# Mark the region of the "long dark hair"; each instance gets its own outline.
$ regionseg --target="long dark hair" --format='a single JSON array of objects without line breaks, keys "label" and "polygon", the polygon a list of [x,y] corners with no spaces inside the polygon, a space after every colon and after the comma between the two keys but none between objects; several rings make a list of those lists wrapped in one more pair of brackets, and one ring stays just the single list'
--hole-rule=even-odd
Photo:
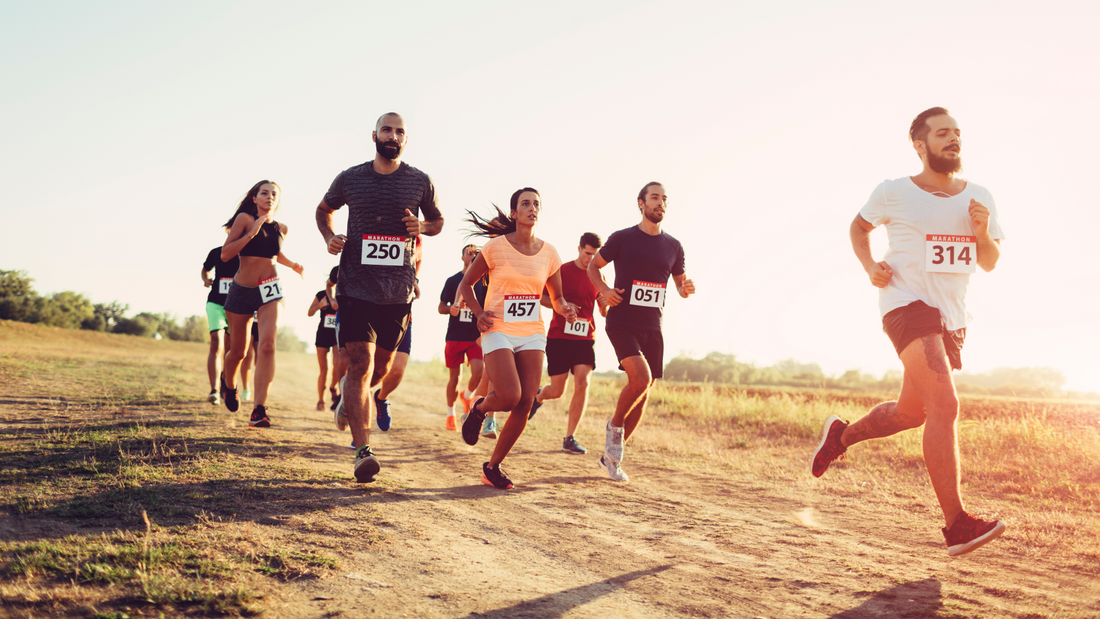
[{"label": "long dark hair", "polygon": [[[484,218],[470,210],[466,210],[470,217],[466,220],[472,227],[467,238],[474,236],[479,236],[490,238],[508,234],[516,231],[517,227],[516,221],[501,211],[495,204],[491,203],[497,215],[490,218]],[[535,188],[525,187],[513,193],[510,199],[510,210],[515,211],[518,205],[519,197],[526,192],[532,192],[541,197],[540,193]]]},{"label": "long dark hair", "polygon": [[263,184],[272,184],[278,189],[281,196],[281,187],[276,183],[266,179],[258,182],[251,188],[241,201],[236,210],[228,221],[222,227],[228,231],[231,228],[235,220],[240,213],[246,213],[257,219],[258,215],[258,210],[254,200]]}]

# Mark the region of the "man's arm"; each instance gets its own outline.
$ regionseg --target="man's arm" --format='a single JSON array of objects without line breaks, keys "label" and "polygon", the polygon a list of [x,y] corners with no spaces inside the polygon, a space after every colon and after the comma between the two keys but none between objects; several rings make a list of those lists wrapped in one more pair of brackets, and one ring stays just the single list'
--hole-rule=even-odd
[{"label": "man's arm", "polygon": [[600,296],[605,300],[608,307],[612,307],[617,305],[622,302],[621,294],[625,293],[625,290],[612,288],[607,285],[600,270],[609,263],[605,260],[601,254],[597,253],[588,266],[587,273],[590,280],[596,288]]},{"label": "man's arm", "polygon": [[209,272],[204,265],[201,275],[204,287],[210,287],[214,281],[208,276]]},{"label": "man's arm", "polygon": [[986,272],[992,271],[999,260],[1000,254],[999,240],[993,239],[989,231],[989,225],[990,211],[987,207],[972,199],[969,206],[969,213],[973,230],[977,239],[977,264]]},{"label": "man's arm", "polygon": [[854,252],[874,286],[884,288],[889,282],[893,274],[892,270],[886,262],[875,262],[871,254],[870,241],[870,233],[875,227],[865,220],[861,215],[857,214],[850,226],[850,239]]},{"label": "man's arm", "polygon": [[695,287],[693,281],[687,278],[686,273],[678,275],[672,277],[679,293],[682,298],[688,298],[690,295],[695,293]]},{"label": "man's arm", "polygon": [[336,211],[331,208],[322,200],[317,207],[316,212],[316,220],[318,228],[324,239],[330,254],[334,255],[338,255],[342,250],[346,241],[346,236],[334,234],[333,225],[333,219],[332,214]]}]

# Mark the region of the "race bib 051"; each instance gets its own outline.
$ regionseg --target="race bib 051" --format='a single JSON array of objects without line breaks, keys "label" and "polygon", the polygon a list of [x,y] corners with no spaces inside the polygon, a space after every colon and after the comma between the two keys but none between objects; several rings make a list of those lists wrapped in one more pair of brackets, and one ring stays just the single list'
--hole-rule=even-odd
[{"label": "race bib 051", "polygon": [[663,308],[666,290],[665,284],[661,284],[639,281],[634,281],[631,292],[630,303],[632,305],[646,307]]},{"label": "race bib 051", "polygon": [[977,240],[975,236],[935,235],[926,235],[926,257],[925,264],[927,272],[956,273],[976,273],[977,245]]},{"label": "race bib 051", "polygon": [[361,264],[368,265],[402,266],[404,262],[405,238],[396,236],[363,235]]},{"label": "race bib 051", "polygon": [[538,321],[540,318],[539,303],[540,295],[505,295],[504,300],[504,323],[519,322]]}]

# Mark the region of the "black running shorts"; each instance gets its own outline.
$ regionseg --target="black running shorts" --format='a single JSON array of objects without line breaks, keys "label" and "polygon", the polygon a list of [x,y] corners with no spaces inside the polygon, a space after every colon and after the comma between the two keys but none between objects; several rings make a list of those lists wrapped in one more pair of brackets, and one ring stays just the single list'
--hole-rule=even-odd
[{"label": "black running shorts", "polygon": [[339,307],[338,337],[341,348],[350,342],[363,342],[374,343],[383,350],[395,351],[409,324],[411,303],[383,305],[338,294],[337,299]]},{"label": "black running shorts", "polygon": [[951,367],[956,370],[962,370],[961,353],[966,333],[966,328],[951,331],[946,329],[940,311],[919,300],[888,312],[883,318],[883,329],[891,340],[898,355],[913,341],[932,334],[940,334]]},{"label": "black running shorts", "polygon": [[325,327],[322,323],[317,328],[315,340],[315,346],[319,348],[331,348],[337,346],[336,337],[336,328]]},{"label": "black running shorts", "polygon": [[652,378],[657,379],[663,377],[663,336],[660,330],[654,329],[646,329],[606,323],[605,331],[614,348],[620,364],[619,369],[622,370],[621,362],[626,358],[639,355],[644,357],[650,369]]},{"label": "black running shorts", "polygon": [[[229,290],[224,307],[225,312],[240,314],[252,314],[265,304],[263,301],[259,287],[254,288],[242,286],[232,281]],[[283,298],[281,297],[270,302],[276,301],[283,303]]]},{"label": "black running shorts", "polygon": [[578,365],[587,365],[595,369],[594,340],[555,338],[548,338],[545,351],[549,377],[569,373]]}]

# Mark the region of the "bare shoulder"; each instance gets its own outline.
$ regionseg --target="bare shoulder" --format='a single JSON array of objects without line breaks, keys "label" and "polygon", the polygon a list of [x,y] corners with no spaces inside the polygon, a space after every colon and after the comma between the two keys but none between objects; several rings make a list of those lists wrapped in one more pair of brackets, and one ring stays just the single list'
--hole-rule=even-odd
[{"label": "bare shoulder", "polygon": [[288,233],[288,227],[285,223],[279,222],[279,226],[280,234],[285,237]]}]

